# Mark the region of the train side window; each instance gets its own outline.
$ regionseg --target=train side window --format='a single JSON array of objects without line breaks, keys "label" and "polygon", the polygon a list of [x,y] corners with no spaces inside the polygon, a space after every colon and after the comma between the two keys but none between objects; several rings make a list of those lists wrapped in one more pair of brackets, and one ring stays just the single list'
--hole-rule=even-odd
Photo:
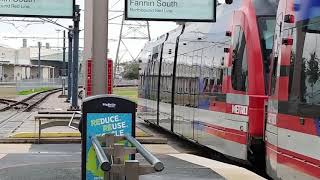
[{"label": "train side window", "polygon": [[244,32],[240,26],[236,26],[235,29],[235,34],[233,38],[233,50],[232,55],[233,63],[231,79],[232,79],[232,86],[234,90],[242,91],[247,92],[248,82],[248,69],[246,43],[245,36]]},{"label": "train side window", "polygon": [[291,66],[292,72],[290,72],[290,78],[292,83],[289,92],[291,101],[299,101],[303,104],[314,105],[320,105],[320,55],[320,28],[319,23],[314,23],[313,20],[319,22],[320,18],[314,18],[304,24],[296,29],[293,34],[295,40],[292,52],[292,62]]}]

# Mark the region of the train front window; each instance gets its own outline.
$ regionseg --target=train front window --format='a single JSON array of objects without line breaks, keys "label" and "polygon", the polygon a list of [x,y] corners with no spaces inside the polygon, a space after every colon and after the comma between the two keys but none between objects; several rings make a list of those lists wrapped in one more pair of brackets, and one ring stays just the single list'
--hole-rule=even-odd
[{"label": "train front window", "polygon": [[260,34],[260,38],[261,40],[262,46],[264,53],[268,53],[268,55],[270,55],[272,51],[273,45],[273,40],[274,32],[276,21],[275,17],[259,17],[258,20]]},{"label": "train front window", "polygon": [[292,79],[294,85],[291,91],[291,98],[299,97],[301,103],[315,105],[320,105],[320,18],[316,18],[308,21],[304,21],[303,23],[297,23],[301,26],[295,29],[294,34],[295,38],[296,38],[292,54],[292,62],[294,66],[294,73]]},{"label": "train front window", "polygon": [[262,51],[264,67],[265,75],[266,93],[268,89],[267,83],[268,85],[268,79],[270,71],[270,56],[272,52],[273,44],[274,31],[276,23],[276,21],[275,17],[271,17],[267,16],[269,17],[259,17],[258,20],[259,31],[260,35],[260,39]]}]

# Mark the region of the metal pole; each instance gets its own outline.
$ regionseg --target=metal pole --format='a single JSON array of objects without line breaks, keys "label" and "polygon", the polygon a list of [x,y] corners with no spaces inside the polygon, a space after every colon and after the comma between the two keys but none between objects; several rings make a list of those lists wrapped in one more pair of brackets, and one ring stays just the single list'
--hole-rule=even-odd
[{"label": "metal pole", "polygon": [[164,168],[164,166],[162,162],[152,154],[145,148],[134,138],[132,136],[126,135],[125,134],[126,139],[133,145],[134,145],[139,153],[152,165],[153,165],[155,170],[158,172],[162,171]]},{"label": "metal pole", "polygon": [[71,109],[73,110],[77,110],[79,109],[78,102],[78,96],[77,98],[78,92],[78,71],[79,53],[79,31],[80,13],[80,9],[79,5],[76,5],[75,9],[74,22],[74,39],[73,62],[72,67],[73,65],[73,72],[72,70],[73,75],[72,82],[73,89],[72,90],[72,100]]},{"label": "metal pole", "polygon": [[41,59],[41,42],[38,42],[38,78],[41,79],[42,79],[41,76],[41,61],[40,63]]},{"label": "metal pole", "polygon": [[98,159],[100,164],[100,168],[104,171],[110,171],[111,169],[111,164],[108,159],[103,149],[100,144],[100,143],[97,138],[98,137],[91,137],[91,141],[96,153],[96,155]]},{"label": "metal pole", "polygon": [[148,40],[151,41],[150,27],[149,21],[147,21],[147,25],[148,35]]},{"label": "metal pole", "polygon": [[66,32],[64,29],[63,34],[63,63],[62,67],[63,65],[62,72],[62,76],[66,76],[66,56],[65,58],[66,54]]},{"label": "metal pole", "polygon": [[67,102],[70,102],[72,92],[71,88],[72,90],[72,65],[73,59],[72,61],[73,55],[73,31],[72,33],[73,26],[69,26],[68,39],[68,44],[69,42],[68,49],[68,73],[67,71],[68,77],[68,95]]},{"label": "metal pole", "polygon": [[[93,12],[93,1],[95,0],[85,0],[84,20],[84,49],[83,56],[84,54],[84,59],[87,62],[85,63],[84,64],[88,65],[87,61],[90,59],[92,59],[92,53],[93,35]],[[84,82],[86,91],[85,96],[87,96],[88,78],[88,67],[84,68],[85,76]]]},{"label": "metal pole", "polygon": [[123,28],[125,17],[123,13],[123,18],[122,20],[120,32],[118,44],[116,55],[115,63],[114,68],[114,80],[116,77],[116,73],[118,68],[119,62],[119,55],[120,47],[122,39]]},{"label": "metal pole", "polygon": [[65,95],[65,83],[66,77],[65,79],[66,73],[66,67],[65,65],[66,61],[65,63],[66,57],[65,59],[66,53],[66,32],[64,29],[63,34],[63,56],[62,71],[62,90],[63,88],[62,93],[62,95]]},{"label": "metal pole", "polygon": [[106,59],[107,61],[108,38],[108,0],[94,0],[93,3],[93,47],[92,45],[93,53],[92,59],[93,61],[93,66],[92,89],[92,95],[107,94],[107,81],[108,83],[107,74],[107,66]]}]

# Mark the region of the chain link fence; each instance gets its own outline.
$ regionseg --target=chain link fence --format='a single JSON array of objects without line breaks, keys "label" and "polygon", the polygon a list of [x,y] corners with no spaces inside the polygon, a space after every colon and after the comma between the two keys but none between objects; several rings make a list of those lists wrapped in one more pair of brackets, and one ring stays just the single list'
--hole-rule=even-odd
[{"label": "chain link fence", "polygon": [[[62,86],[62,78],[56,78],[52,79],[33,79],[21,80],[16,82],[16,91],[19,92],[29,90],[31,90],[43,88],[61,88]],[[66,81],[66,88],[67,86],[67,78]]]}]

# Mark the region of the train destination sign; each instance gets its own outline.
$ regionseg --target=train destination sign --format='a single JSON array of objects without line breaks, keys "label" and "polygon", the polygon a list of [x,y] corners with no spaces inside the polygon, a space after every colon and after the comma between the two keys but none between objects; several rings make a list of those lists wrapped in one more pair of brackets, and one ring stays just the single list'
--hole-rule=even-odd
[{"label": "train destination sign", "polygon": [[187,0],[125,0],[125,12],[126,20],[137,20],[160,21],[184,21],[193,22],[191,21],[200,22],[215,22],[216,18],[216,4],[217,0],[193,0],[195,1]]},{"label": "train destination sign", "polygon": [[0,16],[23,17],[41,17],[62,18],[72,18],[73,16],[75,0],[0,0]]}]

